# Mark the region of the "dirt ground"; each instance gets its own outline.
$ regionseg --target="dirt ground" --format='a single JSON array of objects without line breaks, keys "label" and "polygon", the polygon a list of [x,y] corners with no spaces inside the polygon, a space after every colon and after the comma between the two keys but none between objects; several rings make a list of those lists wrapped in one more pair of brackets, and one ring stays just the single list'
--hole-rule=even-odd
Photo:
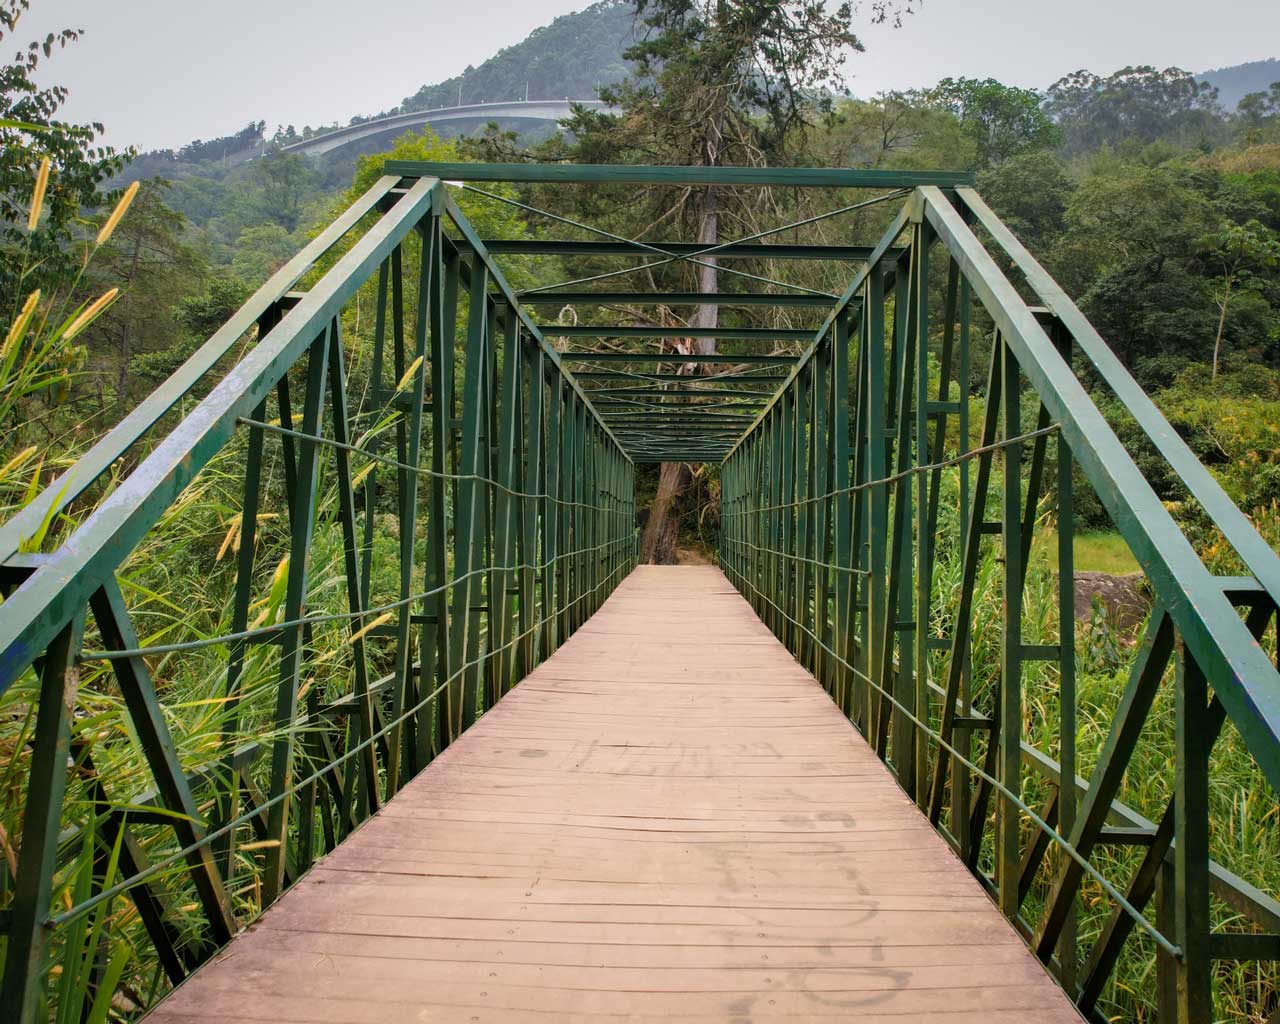
[{"label": "dirt ground", "polygon": [[693,547],[679,547],[677,550],[676,565],[715,565],[715,559],[708,553]]}]

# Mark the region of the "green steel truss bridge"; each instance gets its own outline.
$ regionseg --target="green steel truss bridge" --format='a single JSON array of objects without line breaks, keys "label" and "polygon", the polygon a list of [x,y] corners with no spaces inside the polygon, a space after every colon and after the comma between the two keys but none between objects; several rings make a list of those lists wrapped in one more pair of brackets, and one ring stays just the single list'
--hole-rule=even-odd
[{"label": "green steel truss bridge", "polygon": [[[1211,780],[1225,744],[1252,763],[1251,799],[1275,802],[1280,779],[1280,679],[1275,658],[1280,562],[1068,298],[958,173],[875,170],[390,163],[383,178],[275,275],[160,387],[0,530],[0,688],[29,719],[20,832],[4,845],[0,1020],[26,1022],[101,1008],[134,963],[152,963],[153,985],[115,997],[118,1012],[157,1000],[153,1020],[365,1021],[579,1019],[1098,1020],[1124,963],[1150,962],[1143,998],[1161,1022],[1216,1021],[1225,965],[1250,964],[1263,1002],[1280,958],[1280,902],[1214,856],[1226,829]],[[498,203],[497,181],[585,187],[823,190],[835,198],[824,245],[797,244],[794,224],[716,245],[633,240],[521,207],[548,238],[482,239],[458,207],[462,194]],[[1090,494],[1104,507],[1141,567],[1153,602],[1107,708],[1106,741],[1082,749],[1072,510]],[[637,568],[636,464],[676,460],[720,469],[720,568]],[[1089,395],[1109,392],[1234,557],[1233,575],[1211,573]],[[225,607],[158,603],[146,588],[168,558],[199,557],[206,577],[227,580]],[[620,270],[522,293],[511,283],[524,256],[616,256]],[[166,549],[195,492],[224,502],[227,539]],[[648,290],[655,266],[715,262],[724,291],[713,295]],[[1161,805],[1138,810],[1121,799],[1151,743],[1165,752]],[[817,260],[842,289],[800,289],[768,275],[776,260]],[[194,743],[176,680],[208,680],[202,710],[219,723]],[[698,332],[659,312],[719,305],[720,326]],[[65,511],[68,528],[40,552],[29,540]],[[1055,584],[1033,595],[1026,581],[1037,557]],[[616,327],[602,313],[616,306],[650,311]],[[889,221],[880,237],[852,238],[848,226]]]}]

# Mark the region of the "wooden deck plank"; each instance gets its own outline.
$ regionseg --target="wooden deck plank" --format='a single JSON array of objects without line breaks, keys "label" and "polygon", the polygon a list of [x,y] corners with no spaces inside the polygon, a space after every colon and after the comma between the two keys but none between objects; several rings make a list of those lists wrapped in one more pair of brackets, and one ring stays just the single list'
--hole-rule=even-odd
[{"label": "wooden deck plank", "polygon": [[447,1021],[489,1022],[847,1020],[878,1024],[928,1018],[952,1024],[1078,1023],[1072,1005],[808,673],[798,665],[715,568],[640,567],[565,645],[211,963],[167,998],[148,1018],[154,1024],[207,1024],[212,1020],[293,1024],[390,1024]]}]

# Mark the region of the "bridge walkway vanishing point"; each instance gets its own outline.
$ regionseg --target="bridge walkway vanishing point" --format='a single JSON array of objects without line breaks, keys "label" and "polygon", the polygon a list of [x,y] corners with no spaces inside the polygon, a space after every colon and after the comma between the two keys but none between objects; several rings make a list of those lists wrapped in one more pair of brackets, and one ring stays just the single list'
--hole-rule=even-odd
[{"label": "bridge walkway vanishing point", "polygon": [[576,634],[214,960],[160,1005],[150,1024],[247,1021],[389,1024],[441,1021],[571,1021],[938,1020],[959,1024],[1079,1021],[1070,1002],[814,678],[796,663],[717,568],[640,566]]}]

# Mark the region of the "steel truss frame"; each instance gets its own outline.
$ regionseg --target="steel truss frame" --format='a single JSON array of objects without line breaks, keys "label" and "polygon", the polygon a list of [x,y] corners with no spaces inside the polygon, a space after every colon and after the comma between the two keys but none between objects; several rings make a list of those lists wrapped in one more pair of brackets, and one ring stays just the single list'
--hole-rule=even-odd
[{"label": "steel truss frame", "polygon": [[[236,857],[258,860],[265,907],[573,632],[635,563],[635,464],[677,460],[722,464],[721,566],[762,618],[815,675],[1090,1018],[1131,936],[1141,931],[1156,944],[1160,1019],[1195,1024],[1211,1021],[1214,959],[1280,960],[1280,904],[1210,859],[1208,786],[1213,742],[1229,719],[1273,788],[1280,784],[1280,674],[1260,641],[1276,624],[1280,563],[1074,306],[958,174],[809,168],[690,168],[389,163],[384,178],[276,275],[162,387],[0,531],[0,690],[27,685],[36,711],[20,858],[2,919],[6,945],[0,1016],[26,1024],[42,1004],[52,938],[112,899],[131,899],[170,981],[178,982],[228,939],[245,914],[227,892]],[[761,234],[713,246],[630,240],[546,214],[608,240],[481,240],[451,199],[445,182],[893,189],[855,207],[901,200],[901,210],[876,246],[769,245]],[[129,604],[129,558],[164,513],[216,458],[244,469],[229,633],[143,647]],[[1088,778],[1078,773],[1072,544],[1074,469],[1098,495],[1149,578],[1156,602],[1106,745]],[[861,261],[839,297],[725,267],[726,279],[767,289],[714,294],[616,291],[624,269],[517,294],[498,268],[496,252],[704,263],[708,258]],[[546,337],[616,337],[635,347],[698,333],[643,324],[539,325],[529,308],[701,305],[816,311],[825,318],[813,331],[720,327],[710,337],[807,347],[715,355],[640,348],[556,352]],[[1249,576],[1211,576],[1074,375],[1083,362],[1117,397],[1234,550]],[[185,764],[167,727],[156,665],[212,647],[225,658],[227,726],[213,761]],[[148,793],[120,793],[75,723],[78,685],[106,664],[155,783]],[[1173,798],[1155,822],[1116,802],[1160,688],[1172,689],[1178,715]],[[1026,564],[1050,484],[1057,497],[1058,641],[1024,642]],[[55,910],[51,893],[66,852],[88,829],[100,850],[119,850],[120,882],[97,876],[87,900]],[[1003,602],[995,678],[975,673],[972,644],[981,558],[997,549]],[[1023,687],[1029,671],[1056,671],[1060,714],[1052,752],[1025,737]],[[307,571],[320,521],[341,528],[342,611],[320,606]],[[343,314],[362,292],[376,309],[367,397],[355,401]],[[960,592],[944,603],[936,589],[944,481],[958,493]],[[68,506],[97,500],[93,512],[49,554],[24,554],[24,540]],[[1114,908],[1097,940],[1077,950],[1079,905],[1086,887]],[[385,538],[395,547],[395,591],[374,593],[374,544]],[[1221,899],[1253,925],[1251,933],[1213,931],[1210,900]],[[173,926],[175,899],[194,900],[205,926],[193,939]],[[992,335],[985,389],[969,386],[981,324]],[[267,552],[280,556],[277,618],[254,618],[272,576]],[[342,664],[344,685],[323,693],[303,683],[329,659]],[[61,807],[72,789],[98,811],[67,833]],[[1105,850],[1142,851],[1126,878],[1107,877]],[[253,718],[251,677],[268,663],[270,708]],[[106,497],[99,496],[111,467],[144,456]],[[219,375],[235,346],[256,327],[257,343]],[[1023,396],[1035,396],[1036,419],[1022,423]],[[180,421],[172,410],[212,386]],[[970,398],[982,398],[982,423],[970,424]]]},{"label": "steel truss frame", "polygon": [[[3,920],[6,949],[0,992],[0,1019],[33,1022],[44,1004],[49,952],[100,906],[118,897],[132,900],[170,983],[181,981],[246,922],[228,887],[238,857],[259,860],[263,908],[398,790],[590,616],[634,563],[633,465],[530,317],[439,179],[386,176],[272,279],[165,384],[0,532],[0,693],[21,681],[38,702],[19,858]],[[128,604],[130,554],[182,492],[214,461],[236,464],[242,477],[235,587],[226,635],[143,647]],[[224,745],[213,761],[185,764],[165,717],[155,664],[213,647],[225,658]],[[134,795],[96,769],[94,743],[76,725],[78,687],[101,665],[95,677],[118,688],[154,781],[154,791]],[[92,493],[113,464],[137,454],[139,464],[52,553],[28,556],[20,550],[35,525]],[[96,875],[89,896],[69,908],[52,906],[53,885],[68,851],[81,847],[85,828],[106,853],[118,846],[118,881]],[[362,292],[375,307],[372,364],[363,396],[347,384],[354,357],[344,343],[345,312]],[[309,575],[319,519],[341,528],[342,597],[317,595]],[[148,452],[148,435],[169,412],[215,378],[218,365],[254,326],[258,340]],[[390,516],[398,594],[374,593],[374,549]],[[195,938],[175,927],[174,901],[191,895],[205,923]],[[274,578],[285,586],[278,616],[266,624],[255,614]],[[62,808],[72,793],[96,809],[68,834]],[[254,700],[266,664],[274,698]],[[324,694],[312,683],[336,664]],[[93,965],[90,991],[102,980],[104,964]],[[168,843],[153,841],[157,827],[172,833]]]},{"label": "steel truss frame", "polygon": [[[1213,1020],[1213,962],[1220,959],[1280,960],[1280,904],[1210,859],[1210,752],[1226,720],[1232,721],[1273,791],[1280,782],[1280,673],[1259,640],[1276,626],[1280,563],[1075,307],[971,188],[917,188],[777,394],[727,454],[722,469],[721,565],[773,631],[817,677],[1091,1020],[1127,941],[1140,932],[1157,945],[1159,1019],[1200,1024]],[[1074,466],[1097,494],[1150,580],[1156,602],[1105,745],[1087,779],[1078,775],[1073,513]],[[1072,361],[1084,362],[1122,402],[1252,575],[1211,576],[1080,383]],[[1116,801],[1143,733],[1158,728],[1151,709],[1161,686],[1172,687],[1177,713],[1174,794],[1158,821],[1149,821]],[[1045,489],[1056,490],[1058,640],[1048,645],[1023,641],[1026,571]],[[996,545],[1002,598],[998,667],[976,678],[973,647],[979,564],[990,544]],[[1028,741],[1022,681],[1036,663],[1057,671],[1056,757]],[[934,585],[944,472],[954,479],[959,501],[960,593],[943,597]],[[975,316],[990,325],[990,359],[977,438],[969,419]],[[1078,909],[1087,889],[1113,907],[1099,936],[1079,949]],[[1245,934],[1211,928],[1211,898],[1221,900],[1255,929]],[[1111,880],[1102,869],[1124,845],[1144,851],[1129,875]],[[974,232],[977,225],[1022,279],[1016,289]],[[1025,393],[1039,405],[1035,423],[1021,422]],[[1048,801],[1034,808],[1023,797],[1048,786]]]}]

